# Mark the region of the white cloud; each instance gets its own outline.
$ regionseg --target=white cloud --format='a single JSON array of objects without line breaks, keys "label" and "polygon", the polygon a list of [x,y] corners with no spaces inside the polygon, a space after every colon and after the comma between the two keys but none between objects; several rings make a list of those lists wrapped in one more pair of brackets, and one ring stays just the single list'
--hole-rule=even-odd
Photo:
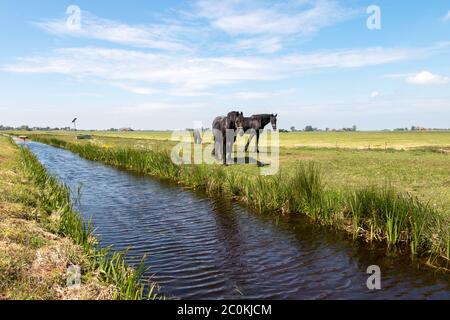
[{"label": "white cloud", "polygon": [[405,79],[403,78],[408,77],[412,75],[411,73],[399,73],[395,74],[387,74],[382,76],[382,78],[391,79],[400,79],[398,78]]},{"label": "white cloud", "polygon": [[370,98],[375,98],[379,96],[381,94],[377,91],[373,91],[370,96],[372,97]]},{"label": "white cloud", "polygon": [[[357,12],[352,9],[345,8],[334,0],[300,0],[281,2],[275,2],[264,0],[225,0],[221,1],[197,0],[189,7],[190,11],[173,11],[169,14],[161,14],[159,23],[140,25],[134,25],[102,18],[85,11],[81,12],[81,27],[78,31],[67,27],[65,18],[40,21],[33,24],[50,33],[57,35],[100,40],[140,48],[148,48],[172,51],[190,51],[201,50],[207,42],[209,48],[214,47],[230,48],[236,51],[253,52],[271,54],[282,50],[285,41],[299,41],[298,37],[312,36],[322,29],[339,23],[354,16]],[[228,33],[232,38],[226,39],[217,36],[217,31]]]},{"label": "white cloud", "polygon": [[206,18],[216,28],[233,35],[255,35],[259,34],[272,35],[290,35],[295,34],[310,35],[316,33],[321,29],[335,24],[344,20],[352,16],[355,12],[351,10],[343,8],[337,1],[309,0],[281,2],[237,0],[213,1],[201,0],[196,3],[199,16]]},{"label": "white cloud", "polygon": [[213,58],[203,58],[164,54],[146,53],[137,51],[86,47],[59,49],[46,56],[37,56],[20,59],[18,63],[5,68],[6,71],[21,73],[49,73],[60,74],[75,77],[99,79],[104,80],[113,85],[118,86],[117,83],[125,83],[134,82],[133,86],[121,86],[128,91],[136,91],[134,87],[143,88],[151,88],[155,85],[170,85],[169,89],[192,94],[216,85],[227,84],[245,80],[268,80],[274,78],[274,74],[269,71],[265,60],[246,58],[223,57]]},{"label": "white cloud", "polygon": [[416,58],[423,54],[424,49],[378,48],[326,51],[275,57],[236,57],[230,56],[208,57],[198,57],[189,55],[148,53],[132,50],[124,50],[92,47],[59,49],[48,55],[34,56],[19,59],[17,63],[4,67],[3,70],[18,73],[61,74],[77,78],[101,80],[113,86],[138,94],[151,94],[163,92],[170,95],[187,96],[195,96],[211,94],[210,89],[215,86],[232,84],[247,81],[265,81],[283,79],[313,71],[319,71],[328,69],[357,68],[384,64]]},{"label": "white cloud", "polygon": [[411,84],[420,85],[444,84],[446,84],[450,82],[450,78],[432,73],[428,71],[423,71],[413,75],[412,75],[406,78],[406,81]]},{"label": "white cloud", "polygon": [[234,94],[235,97],[241,99],[245,100],[249,100],[266,99],[276,97],[288,92],[288,91],[279,92],[267,91],[261,92],[263,91],[241,91],[243,92],[238,92]]},{"label": "white cloud", "polygon": [[37,22],[33,23],[40,28],[52,34],[108,41],[114,43],[142,48],[150,48],[166,50],[188,50],[187,46],[180,40],[182,34],[193,32],[185,26],[174,24],[133,25],[131,25],[97,17],[83,10],[80,29],[68,29],[65,19],[51,20]]},{"label": "white cloud", "polygon": [[145,113],[149,111],[179,110],[194,109],[201,109],[207,107],[208,105],[204,103],[191,103],[169,102],[165,102],[155,101],[132,106],[116,108],[111,112],[115,114],[120,114],[124,113],[127,114],[131,112],[137,112],[137,113],[141,112]]},{"label": "white cloud", "polygon": [[253,37],[255,38],[250,38],[236,41],[230,45],[226,46],[225,45],[225,49],[231,49],[234,51],[241,51],[253,53],[257,52],[258,53],[268,54],[277,52],[281,50],[283,46],[280,38],[276,37]]},{"label": "white cloud", "polygon": [[372,47],[374,48],[354,49],[343,49],[331,51],[325,51],[313,53],[291,55],[284,58],[284,61],[292,66],[302,70],[309,70],[331,68],[357,68],[369,66],[381,65],[406,60],[415,59],[424,56],[428,50],[424,48],[415,49],[405,48],[392,48]]},{"label": "white cloud", "polygon": [[450,21],[450,10],[449,10],[446,16],[443,18],[444,22]]},{"label": "white cloud", "polygon": [[131,93],[142,95],[152,95],[160,92],[161,91],[153,88],[141,86],[132,85],[121,83],[116,83],[112,85],[118,88],[120,88],[127,91]]},{"label": "white cloud", "polygon": [[199,0],[195,2],[193,17],[203,19],[214,29],[232,36],[231,47],[245,51],[265,53],[274,53],[282,50],[285,42],[301,41],[300,38],[311,37],[324,28],[332,26],[356,16],[357,10],[341,6],[337,0],[305,0],[283,1],[253,0],[225,0],[219,1]]}]

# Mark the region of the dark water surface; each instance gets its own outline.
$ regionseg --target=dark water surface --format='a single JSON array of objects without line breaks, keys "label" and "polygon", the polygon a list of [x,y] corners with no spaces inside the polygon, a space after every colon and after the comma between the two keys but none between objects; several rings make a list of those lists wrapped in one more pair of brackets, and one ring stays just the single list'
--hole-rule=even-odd
[{"label": "dark water surface", "polygon": [[[145,264],[152,267],[150,272],[161,286],[164,295],[188,299],[222,299],[226,298],[293,299],[450,299],[450,280],[448,275],[437,275],[428,269],[414,267],[409,258],[388,258],[384,249],[358,245],[348,240],[339,233],[315,226],[302,217],[281,217],[255,214],[236,204],[226,200],[210,199],[200,194],[147,177],[137,175],[84,159],[70,152],[42,144],[31,142],[26,144],[48,170],[74,189],[82,184],[82,195],[77,207],[86,219],[92,218],[96,233],[104,246],[112,245],[114,249],[122,250],[131,247],[129,254],[130,263],[137,263],[143,255],[148,254]],[[369,291],[366,285],[367,277],[366,270],[369,265],[379,265],[382,273],[382,291]]]}]

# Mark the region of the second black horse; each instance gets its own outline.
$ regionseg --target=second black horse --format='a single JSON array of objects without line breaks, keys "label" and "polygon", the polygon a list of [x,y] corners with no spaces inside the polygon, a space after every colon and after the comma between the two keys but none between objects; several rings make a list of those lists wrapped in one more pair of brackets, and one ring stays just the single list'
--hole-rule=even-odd
[{"label": "second black horse", "polygon": [[245,147],[245,151],[247,153],[250,142],[256,134],[256,152],[259,153],[259,143],[260,131],[264,129],[270,122],[273,130],[277,130],[277,114],[257,114],[259,115],[254,115],[250,117],[245,117],[244,120],[243,129],[246,133],[250,133],[250,137]]}]

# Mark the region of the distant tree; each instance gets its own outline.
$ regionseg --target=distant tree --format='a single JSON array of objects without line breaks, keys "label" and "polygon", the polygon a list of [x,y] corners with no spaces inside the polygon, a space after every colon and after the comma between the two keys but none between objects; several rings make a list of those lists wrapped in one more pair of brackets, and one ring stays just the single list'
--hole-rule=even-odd
[{"label": "distant tree", "polygon": [[357,127],[358,126],[354,125],[353,124],[352,131],[356,132],[357,131]]},{"label": "distant tree", "polygon": [[315,131],[313,127],[310,125],[309,125],[305,127],[304,131],[308,132],[312,132]]},{"label": "distant tree", "polygon": [[296,132],[296,130],[295,126],[293,126],[289,129],[293,132]]},{"label": "distant tree", "polygon": [[23,125],[17,129],[20,129],[18,130],[27,131],[31,131],[31,130],[28,125]]}]

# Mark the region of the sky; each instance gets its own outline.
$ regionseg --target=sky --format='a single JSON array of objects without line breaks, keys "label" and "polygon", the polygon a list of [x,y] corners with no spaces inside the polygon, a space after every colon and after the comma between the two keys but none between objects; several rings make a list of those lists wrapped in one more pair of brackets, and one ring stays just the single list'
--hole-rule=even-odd
[{"label": "sky", "polygon": [[416,125],[431,128],[450,128],[450,2],[446,0],[423,1],[291,0],[284,1],[244,0],[143,1],[135,0],[57,1],[0,0],[0,125],[69,127],[73,118],[78,117],[78,126],[83,129],[131,128],[157,130],[190,128],[199,120],[208,128],[215,117],[237,109],[245,114],[278,113],[278,127],[288,129],[293,126],[299,129],[309,125],[320,128],[341,128],[356,125],[362,130],[391,129]]}]

